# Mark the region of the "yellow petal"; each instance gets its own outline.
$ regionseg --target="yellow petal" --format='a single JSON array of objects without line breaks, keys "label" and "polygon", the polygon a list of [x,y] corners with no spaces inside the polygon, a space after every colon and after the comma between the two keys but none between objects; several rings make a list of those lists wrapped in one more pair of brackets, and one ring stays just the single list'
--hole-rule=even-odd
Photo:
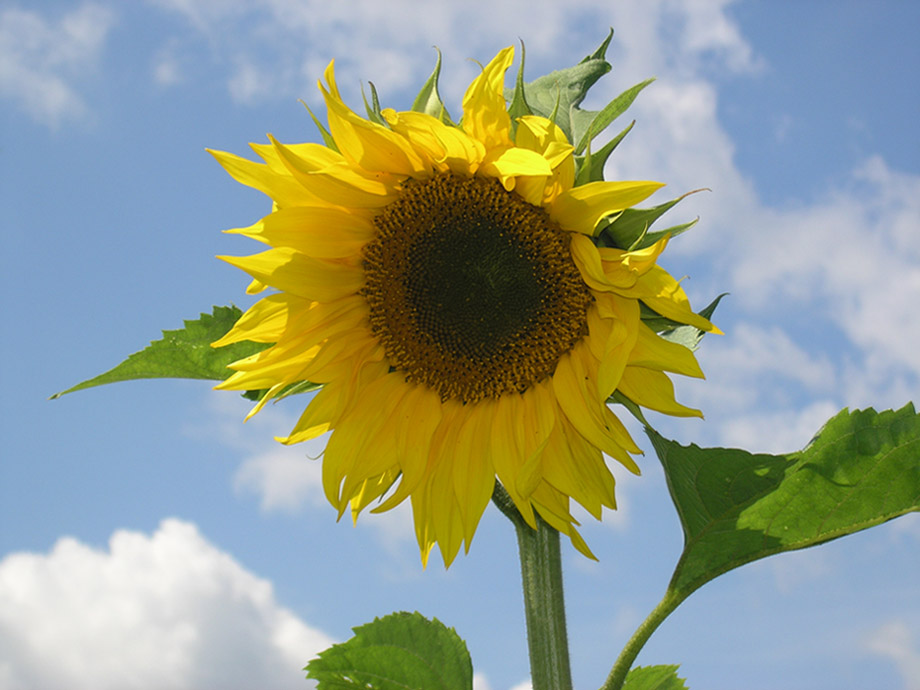
[{"label": "yellow petal", "polygon": [[647,326],[640,322],[636,344],[629,356],[629,364],[659,371],[667,371],[698,378],[704,378],[703,373],[694,355],[693,351],[683,345],[666,340],[658,335]]},{"label": "yellow petal", "polygon": [[345,502],[350,501],[356,491],[364,481],[388,471],[393,465],[394,457],[389,453],[377,453],[375,448],[388,434],[388,424],[408,390],[403,374],[394,372],[372,382],[363,389],[353,408],[339,422],[329,439],[324,454],[323,482],[327,497],[331,503],[341,510]]},{"label": "yellow petal", "polygon": [[456,459],[453,464],[453,484],[462,522],[465,548],[468,551],[476,529],[483,513],[488,505],[494,490],[495,480],[495,473],[490,454],[491,418],[491,405],[475,404],[472,408],[458,435]]},{"label": "yellow petal", "polygon": [[212,347],[221,347],[245,340],[264,343],[274,343],[281,337],[288,321],[290,307],[292,300],[307,308],[308,303],[292,295],[280,294],[274,294],[257,302],[244,313],[224,336],[211,344]]},{"label": "yellow petal", "polygon": [[659,266],[654,266],[647,273],[640,277],[634,288],[625,294],[639,298],[660,315],[678,322],[694,326],[701,330],[718,334],[723,333],[707,319],[694,313],[691,308],[689,300],[678,281]]},{"label": "yellow petal", "polygon": [[[309,162],[313,169],[320,170],[327,167],[347,162],[345,158],[339,153],[334,150],[320,144],[310,142],[284,145],[285,149],[299,158]],[[278,150],[273,143],[265,144],[253,144],[249,146],[263,159],[272,171],[283,174],[290,174],[287,166],[278,154]],[[269,139],[273,141],[273,137],[269,134]]]},{"label": "yellow petal", "polygon": [[560,194],[549,208],[550,216],[563,228],[569,231],[593,235],[597,225],[602,218],[639,203],[664,185],[660,183],[647,181],[630,181],[608,182],[598,181],[575,187]]},{"label": "yellow petal", "polygon": [[383,126],[360,117],[347,107],[341,99],[335,82],[334,71],[334,62],[330,62],[324,75],[330,87],[329,91],[320,83],[320,87],[328,109],[329,128],[339,150],[350,163],[367,171],[392,173],[415,177],[431,175],[431,169],[405,138]]},{"label": "yellow petal", "polygon": [[400,407],[399,416],[394,418],[394,427],[391,434],[396,447],[402,476],[400,483],[395,492],[371,512],[383,512],[396,506],[418,488],[424,478],[428,468],[430,452],[433,437],[442,419],[442,408],[439,394],[423,385],[412,385]]},{"label": "yellow petal", "polygon": [[664,250],[667,244],[668,238],[663,238],[650,246],[639,250],[627,251],[611,248],[597,248],[607,282],[614,288],[627,289],[635,285],[639,278],[644,275],[654,267],[658,257]]},{"label": "yellow petal", "polygon": [[387,205],[397,198],[396,184],[397,180],[386,174],[361,174],[345,162],[332,164],[321,168],[317,166],[316,162],[298,155],[293,148],[281,144],[270,137],[279,157],[287,167],[292,176],[316,197],[327,203],[348,208],[379,208]]},{"label": "yellow petal", "polygon": [[496,149],[488,154],[482,164],[482,171],[486,174],[498,178],[502,183],[506,190],[511,191],[515,186],[515,178],[519,176],[549,176],[553,173],[548,162],[539,154],[526,149],[510,147],[503,149]]},{"label": "yellow petal", "polygon": [[518,492],[516,486],[516,479],[523,461],[524,435],[520,422],[521,400],[519,394],[510,394],[500,397],[494,404],[492,419],[491,456],[497,476],[527,523],[536,529],[536,522],[530,501]]},{"label": "yellow petal", "polygon": [[277,211],[264,218],[258,223],[248,228],[232,230],[228,232],[244,235],[264,242],[274,247],[288,247],[315,258],[341,258],[359,255],[362,247],[375,236],[376,230],[372,222],[361,214],[348,212],[339,208],[316,206],[298,206]]},{"label": "yellow petal", "polygon": [[289,249],[272,249],[249,257],[236,257],[222,256],[216,257],[243,270],[259,281],[284,292],[288,292],[310,300],[331,301],[356,293],[364,284],[364,274],[360,267],[337,262],[311,258]]},{"label": "yellow petal", "polygon": [[606,291],[612,289],[607,279],[598,249],[588,236],[576,233],[571,236],[570,250],[574,261],[586,283],[595,290]]},{"label": "yellow petal", "polygon": [[463,99],[462,105],[464,114],[462,121],[463,128],[469,135],[483,143],[487,149],[506,147],[510,145],[510,118],[507,112],[503,91],[505,73],[512,63],[515,49],[511,46],[500,51],[469,86]]},{"label": "yellow petal", "polygon": [[605,400],[613,393],[628,362],[630,354],[636,343],[640,313],[638,302],[601,292],[595,296],[596,308],[588,311],[589,336],[587,342],[598,362],[596,383],[599,396]]},{"label": "yellow petal", "polygon": [[415,149],[423,152],[440,172],[451,172],[455,174],[467,176],[474,173],[485,156],[485,148],[481,142],[471,137],[461,129],[448,125],[424,113],[410,112],[396,112],[391,109],[384,109],[383,114],[392,129],[408,139]]},{"label": "yellow petal", "polygon": [[593,378],[586,369],[586,364],[590,357],[586,352],[587,346],[581,343],[560,359],[552,379],[553,387],[559,406],[567,419],[576,430],[597,448],[614,457],[623,456],[623,450],[618,444],[614,434],[616,430],[612,430],[607,427],[604,413],[606,398],[601,400],[593,384]]},{"label": "yellow petal", "polygon": [[[515,485],[517,492],[523,496],[529,497],[543,479],[544,453],[552,433],[556,425],[557,407],[551,389],[551,385],[548,380],[534,385],[522,394],[523,415],[520,421],[524,431],[524,462],[517,474]],[[557,462],[557,458],[551,457],[545,461],[549,463]]]},{"label": "yellow petal", "polygon": [[698,410],[684,406],[676,402],[672,383],[666,374],[642,367],[636,367],[628,366],[625,371],[618,387],[620,391],[638,405],[669,415],[687,417],[693,416],[702,417],[702,413]]},{"label": "yellow petal", "polygon": [[315,203],[321,201],[288,173],[282,174],[271,170],[268,165],[254,162],[229,153],[207,149],[223,167],[237,182],[258,190],[270,197],[281,208],[305,204]]},{"label": "yellow petal", "polygon": [[395,467],[377,476],[365,480],[361,485],[354,493],[350,502],[353,522],[356,523],[359,514],[365,507],[388,491],[399,476],[399,471]]}]

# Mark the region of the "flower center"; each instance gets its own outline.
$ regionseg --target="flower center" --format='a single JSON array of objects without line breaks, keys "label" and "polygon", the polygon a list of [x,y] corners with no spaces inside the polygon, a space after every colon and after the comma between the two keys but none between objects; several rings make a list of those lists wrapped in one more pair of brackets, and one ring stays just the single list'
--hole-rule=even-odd
[{"label": "flower center", "polygon": [[569,236],[554,223],[544,210],[505,190],[497,180],[442,175],[424,182],[409,182],[399,198],[374,219],[379,235],[364,248],[366,282],[362,292],[370,308],[370,323],[392,366],[405,372],[408,381],[422,383],[438,391],[442,399],[456,398],[465,403],[525,390],[554,372],[557,361],[587,333],[587,309],[593,297],[570,256]]}]

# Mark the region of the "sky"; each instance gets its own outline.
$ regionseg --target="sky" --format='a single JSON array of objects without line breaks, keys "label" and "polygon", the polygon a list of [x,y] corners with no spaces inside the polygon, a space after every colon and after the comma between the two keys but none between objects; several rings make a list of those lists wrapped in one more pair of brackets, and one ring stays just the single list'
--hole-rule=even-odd
[{"label": "sky", "polygon": [[[269,211],[266,198],[231,181],[204,148],[247,154],[247,142],[318,140],[301,99],[322,114],[316,80],[332,57],[345,100],[358,110],[362,84],[373,81],[384,105],[405,110],[434,65],[436,45],[443,52],[442,95],[453,113],[476,70],[503,46],[525,41],[527,79],[573,64],[594,50],[613,26],[612,72],[596,86],[587,105],[596,107],[648,76],[658,77],[626,115],[638,123],[608,164],[607,179],[653,179],[668,183],[650,204],[702,187],[668,215],[676,223],[699,217],[696,228],[672,242],[661,263],[683,283],[697,309],[728,291],[714,318],[726,335],[705,338],[698,355],[708,380],[678,382],[678,398],[705,411],[706,421],[652,418],[662,433],[679,441],[771,452],[796,451],[841,407],[894,409],[920,397],[920,318],[920,83],[920,4],[902,0],[727,1],[723,0],[415,2],[268,0],[0,0],[0,278],[2,282],[0,444],[0,689],[309,688],[300,670],[316,652],[351,635],[350,628],[397,610],[415,610],[453,626],[470,646],[478,690],[524,690],[529,678],[514,530],[495,509],[488,509],[469,552],[445,571],[436,560],[422,570],[406,508],[338,525],[318,483],[322,441],[285,449],[271,439],[288,431],[305,401],[291,398],[242,424],[249,403],[204,382],[158,380],[105,386],[49,402],[48,395],[101,372],[215,304],[248,305],[245,277],[213,256],[253,253],[252,243],[219,231],[250,224]],[[814,549],[777,556],[735,570],[693,594],[650,640],[638,664],[678,664],[691,689],[920,689],[920,519],[914,514]],[[632,427],[645,450],[640,478],[615,469],[620,508],[597,523],[586,515],[583,535],[600,560],[591,562],[563,544],[573,675],[578,688],[599,687],[629,634],[661,597],[681,549],[681,534],[658,463],[640,429]]]}]

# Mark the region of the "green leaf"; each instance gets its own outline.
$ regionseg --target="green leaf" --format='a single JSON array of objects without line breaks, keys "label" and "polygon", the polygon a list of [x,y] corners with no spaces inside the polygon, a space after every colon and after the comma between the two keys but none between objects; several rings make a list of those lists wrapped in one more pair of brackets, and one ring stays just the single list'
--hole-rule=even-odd
[{"label": "green leaf", "polygon": [[647,429],[661,463],[684,531],[685,547],[667,591],[682,599],[713,578],[743,564],[781,552],[810,547],[878,524],[920,508],[920,417],[910,404],[897,411],[842,411],[829,421],[804,450],[786,455],[752,454],[742,450],[679,445]]},{"label": "green leaf", "polygon": [[577,109],[572,112],[573,128],[573,134],[584,131],[578,138],[578,142],[575,146],[575,154],[581,154],[592,140],[605,130],[613,121],[626,111],[634,101],[640,91],[653,82],[655,78],[650,78],[628,89],[616,97],[601,110],[596,112]]},{"label": "green leaf", "polygon": [[626,250],[636,250],[650,246],[667,235],[675,236],[696,224],[695,220],[689,223],[653,233],[647,232],[654,222],[686,197],[704,190],[698,189],[686,193],[677,198],[654,207],[645,209],[628,208],[624,210],[598,231],[599,243],[603,246],[611,246]]},{"label": "green leaf", "polygon": [[678,665],[659,665],[647,667],[634,667],[627,676],[622,690],[687,690],[684,680],[677,676]]},{"label": "green leaf", "polygon": [[[607,38],[595,52],[573,67],[552,72],[524,85],[524,92],[527,103],[534,114],[553,119],[571,142],[581,138],[596,114],[581,111],[578,107],[591,87],[612,68],[605,58],[605,53],[613,34],[612,29]],[[507,98],[512,99],[513,94],[506,94]]]},{"label": "green leaf", "polygon": [[241,316],[241,310],[234,306],[227,307],[215,306],[212,314],[202,314],[198,320],[186,321],[183,329],[172,331],[163,331],[163,339],[154,341],[145,349],[129,356],[125,361],[109,371],[53,395],[51,399],[76,391],[96,386],[122,381],[151,378],[178,378],[224,380],[232,374],[226,365],[269,347],[268,344],[245,341],[220,348],[212,348],[210,344],[225,335]]},{"label": "green leaf", "polygon": [[448,628],[436,619],[428,620],[418,613],[398,612],[353,629],[355,636],[344,643],[335,645],[321,653],[306,666],[307,677],[318,681],[317,690],[340,690],[360,688],[364,690],[471,690],[473,673],[471,661],[465,643],[452,628]]},{"label": "green leaf", "polygon": [[453,124],[439,93],[438,85],[441,66],[441,52],[436,47],[437,55],[437,61],[433,71],[415,99],[411,109],[416,112],[425,113],[434,117],[446,124]]}]

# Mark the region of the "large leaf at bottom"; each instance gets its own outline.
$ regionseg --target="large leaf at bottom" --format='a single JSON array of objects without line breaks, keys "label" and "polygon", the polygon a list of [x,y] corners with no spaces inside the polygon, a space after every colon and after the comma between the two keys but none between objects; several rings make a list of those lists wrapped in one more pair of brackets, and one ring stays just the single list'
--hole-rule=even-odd
[{"label": "large leaf at bottom", "polygon": [[740,565],[774,554],[815,545],[882,523],[900,515],[920,509],[920,418],[910,403],[899,411],[843,411],[830,420],[803,451],[786,455],[755,455],[741,450],[684,446],[647,431],[664,468],[668,485],[685,533],[685,546],[668,591],[683,598],[709,580]]},{"label": "large leaf at bottom", "polygon": [[353,629],[355,634],[350,640],[333,646],[323,652],[306,667],[308,677],[318,681],[318,690],[471,690],[473,672],[469,654],[464,642],[452,628],[448,628],[436,619],[429,620],[418,613],[398,612]]},{"label": "large leaf at bottom", "polygon": [[122,381],[149,378],[178,378],[223,380],[233,373],[226,365],[267,348],[268,344],[245,341],[218,348],[212,348],[210,344],[226,334],[241,316],[241,310],[234,306],[214,306],[212,314],[201,314],[199,319],[185,321],[183,330],[163,331],[163,339],[152,342],[146,349],[131,355],[123,362],[107,372],[78,384],[50,397],[55,398],[68,393],[96,386]]}]

